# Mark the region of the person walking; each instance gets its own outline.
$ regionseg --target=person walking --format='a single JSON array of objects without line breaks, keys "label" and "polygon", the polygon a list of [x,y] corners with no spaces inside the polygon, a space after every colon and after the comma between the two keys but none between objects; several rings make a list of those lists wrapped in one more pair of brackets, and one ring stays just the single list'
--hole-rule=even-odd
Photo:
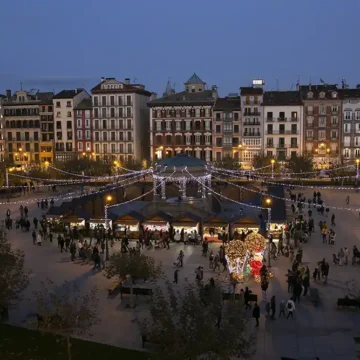
[{"label": "person walking", "polygon": [[76,246],[74,242],[72,242],[70,246],[71,261],[74,261],[76,257]]},{"label": "person walking", "polygon": [[42,237],[40,233],[38,233],[36,238],[37,240],[37,245],[40,246],[42,245]]},{"label": "person walking", "polygon": [[341,266],[343,265],[343,261],[345,254],[344,256],[344,252],[342,248],[340,248],[338,255],[339,261],[339,265]]},{"label": "person walking", "polygon": [[105,254],[104,252],[100,252],[99,257],[100,262],[99,267],[101,269],[105,269]]},{"label": "person walking", "polygon": [[256,327],[259,327],[260,310],[260,308],[257,303],[255,303],[253,311],[253,318],[255,319],[256,323]]},{"label": "person walking", "polygon": [[306,296],[308,291],[308,289],[310,286],[310,278],[309,274],[306,273],[304,277],[303,282],[304,291],[303,296]]},{"label": "person walking", "polygon": [[250,303],[249,305],[251,290],[250,291],[248,287],[247,287],[245,288],[244,297],[245,309],[251,308]]},{"label": "person walking", "polygon": [[323,272],[324,284],[328,284],[327,283],[329,272],[329,266],[328,262],[325,262],[323,268]]},{"label": "person walking", "polygon": [[295,311],[295,304],[291,297],[288,301],[286,306],[288,311],[287,319],[289,319],[290,315],[292,319],[293,318],[295,317],[293,316]]},{"label": "person walking", "polygon": [[33,244],[36,245],[36,234],[35,229],[32,233]]},{"label": "person walking", "polygon": [[331,219],[331,226],[336,226],[335,221],[335,214],[332,214]]},{"label": "person walking", "polygon": [[179,270],[177,268],[174,272],[174,281],[172,281],[176,284],[178,284],[178,274]]},{"label": "person walking", "polygon": [[344,251],[345,265],[348,265],[348,258],[350,254],[350,252],[348,248],[346,247],[344,247]]},{"label": "person walking", "polygon": [[349,204],[350,201],[350,197],[348,195],[346,198],[346,204]]},{"label": "person walking", "polygon": [[271,319],[274,320],[275,320],[276,304],[276,299],[274,294],[271,298],[270,304],[271,308]]},{"label": "person walking", "polygon": [[280,310],[279,315],[279,319],[281,316],[285,317],[285,303],[283,299],[280,303],[279,308]]}]

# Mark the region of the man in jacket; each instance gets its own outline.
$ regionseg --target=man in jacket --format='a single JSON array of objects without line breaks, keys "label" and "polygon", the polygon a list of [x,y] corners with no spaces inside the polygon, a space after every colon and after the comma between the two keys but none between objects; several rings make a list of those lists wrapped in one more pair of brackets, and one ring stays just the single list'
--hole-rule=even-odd
[{"label": "man in jacket", "polygon": [[287,319],[291,316],[293,319],[293,315],[295,311],[295,304],[291,297],[287,303],[287,307],[286,305],[288,312]]}]

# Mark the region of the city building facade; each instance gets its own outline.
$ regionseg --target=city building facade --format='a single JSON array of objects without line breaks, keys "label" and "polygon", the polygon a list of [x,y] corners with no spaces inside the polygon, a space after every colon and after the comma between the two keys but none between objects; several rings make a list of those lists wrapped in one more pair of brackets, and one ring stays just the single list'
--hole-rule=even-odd
[{"label": "city building facade", "polygon": [[184,153],[208,161],[212,161],[212,113],[213,107],[218,95],[216,86],[213,86],[211,90],[206,90],[206,83],[199,78],[195,73],[184,83],[185,87],[184,91],[175,93],[168,82],[166,90],[162,97],[157,99],[153,98],[148,104],[151,110],[150,117],[150,153],[151,159],[155,161],[167,157],[171,157],[180,153]]},{"label": "city building facade", "polygon": [[75,146],[75,131],[74,110],[79,103],[83,100],[91,96],[82,88],[71,90],[64,90],[57,94],[53,98],[54,123],[55,131],[55,161],[67,161],[76,157]]},{"label": "city building facade", "polygon": [[270,91],[264,93],[263,103],[264,123],[264,146],[265,154],[272,156],[283,162],[293,156],[301,154],[303,145],[302,141],[303,137],[303,107],[301,97],[299,91]]},{"label": "city building facade", "polygon": [[263,93],[264,81],[259,79],[257,80],[253,80],[252,87],[241,87],[240,89],[242,116],[242,153],[241,160],[246,164],[250,164],[255,155],[261,153],[263,149]]},{"label": "city building facade", "polygon": [[3,162],[5,159],[5,149],[6,145],[5,142],[4,125],[3,103],[2,105],[3,100],[7,97],[4,95],[0,94],[0,162]]},{"label": "city building facade", "polygon": [[92,90],[93,122],[93,140],[94,146],[93,150],[95,159],[107,161],[120,161],[123,165],[125,162],[140,161],[148,157],[149,147],[149,138],[148,134],[149,124],[149,111],[147,104],[150,99],[151,93],[145,89],[145,86],[141,84],[130,84],[130,79],[126,78],[124,82],[120,82],[114,78],[102,78],[100,83],[95,86]]},{"label": "city building facade", "polygon": [[242,137],[241,114],[241,108],[240,95],[236,94],[230,94],[224,98],[217,97],[213,110],[212,142],[213,148],[213,161],[220,161],[227,157],[229,157],[240,161],[242,152]]},{"label": "city building facade", "polygon": [[40,123],[40,161],[41,166],[47,166],[54,162],[54,131],[53,102],[53,98],[54,94],[50,92],[48,93],[40,93],[40,103],[39,107]]},{"label": "city building facade", "polygon": [[6,155],[6,159],[11,164],[20,168],[25,168],[30,165],[36,164],[40,164],[40,146],[41,138],[40,113],[41,93],[37,90],[32,90],[28,92],[23,90],[16,91],[14,95],[10,90],[6,90],[6,97],[2,101],[4,116],[4,128],[6,145],[5,149]]},{"label": "city building facade", "polygon": [[314,163],[319,167],[327,167],[335,164],[340,161],[341,138],[341,126],[342,102],[340,96],[340,92],[336,85],[310,85],[300,86],[301,95],[304,106],[304,134],[303,141],[304,153],[314,157]]},{"label": "city building facade", "polygon": [[360,85],[355,89],[341,89],[342,99],[342,159],[346,161],[360,158]]},{"label": "city building facade", "polygon": [[92,98],[84,98],[78,105],[74,107],[75,137],[75,150],[78,158],[85,157],[91,159],[95,159],[94,147],[93,142],[93,128],[92,105]]}]

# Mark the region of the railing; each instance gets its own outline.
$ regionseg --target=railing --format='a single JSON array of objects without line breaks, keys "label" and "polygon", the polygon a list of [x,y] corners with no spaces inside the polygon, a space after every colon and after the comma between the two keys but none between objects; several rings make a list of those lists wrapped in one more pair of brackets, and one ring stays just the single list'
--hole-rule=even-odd
[{"label": "railing", "polygon": [[246,133],[246,131],[243,135],[243,136],[252,137],[260,137],[261,136],[260,133]]},{"label": "railing", "polygon": [[223,133],[233,133],[233,129],[228,129],[224,128],[223,131]]},{"label": "railing", "polygon": [[273,148],[276,146],[272,143],[267,143],[266,146],[266,148]]},{"label": "railing", "polygon": [[280,122],[287,121],[287,118],[285,117],[279,117],[276,119]]},{"label": "railing", "polygon": [[283,135],[287,134],[291,134],[295,135],[300,133],[299,132],[298,130],[268,130],[264,132],[268,135],[276,135],[281,134],[279,135],[285,134]]},{"label": "railing", "polygon": [[298,120],[298,118],[290,118],[290,121],[295,122],[299,121]]},{"label": "railing", "polygon": [[298,144],[290,144],[290,146],[288,147],[293,148],[298,148],[299,147]]},{"label": "railing", "polygon": [[260,116],[260,112],[246,112],[245,111],[244,116]]},{"label": "railing", "polygon": [[274,122],[276,120],[272,117],[268,117],[267,116],[266,121],[270,122]]},{"label": "railing", "polygon": [[244,122],[243,125],[246,126],[259,126],[260,124],[260,122],[258,121],[254,122]]}]

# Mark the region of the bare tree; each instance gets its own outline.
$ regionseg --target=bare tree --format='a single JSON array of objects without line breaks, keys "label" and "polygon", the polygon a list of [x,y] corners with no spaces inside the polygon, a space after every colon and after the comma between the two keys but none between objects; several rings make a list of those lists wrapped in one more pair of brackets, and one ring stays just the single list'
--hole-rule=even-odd
[{"label": "bare tree", "polygon": [[4,228],[0,228],[0,309],[0,313],[6,313],[7,315],[9,305],[15,301],[20,300],[22,293],[27,286],[29,281],[28,274],[24,269],[24,253],[20,250],[16,250],[12,249],[10,243],[8,242],[6,233]]},{"label": "bare tree", "polygon": [[38,327],[41,330],[64,336],[66,339],[68,359],[71,360],[71,347],[70,336],[82,335],[86,334],[91,335],[89,332],[93,325],[97,324],[100,320],[98,316],[98,298],[97,296],[98,290],[95,286],[89,291],[82,294],[76,286],[66,282],[59,287],[51,290],[48,289],[55,284],[51,280],[47,280],[47,284],[43,283],[41,290],[32,292],[36,300]]},{"label": "bare tree", "polygon": [[142,253],[123,253],[120,251],[111,255],[105,269],[105,276],[109,278],[116,276],[122,282],[128,281],[130,287],[131,307],[134,307],[133,291],[134,283],[137,279],[157,279],[163,275],[161,263],[157,264],[153,258]]},{"label": "bare tree", "polygon": [[201,359],[208,360],[229,360],[233,357],[242,358],[248,358],[251,354],[252,336],[247,334],[246,327],[247,321],[244,316],[243,303],[231,299],[225,303],[222,299],[222,293],[220,288],[211,284],[204,287],[193,284],[187,284],[181,292],[176,292],[168,281],[165,289],[157,288],[150,310],[150,318],[140,321],[140,330],[144,339],[157,345],[152,358],[160,360],[164,359],[183,360]]}]

